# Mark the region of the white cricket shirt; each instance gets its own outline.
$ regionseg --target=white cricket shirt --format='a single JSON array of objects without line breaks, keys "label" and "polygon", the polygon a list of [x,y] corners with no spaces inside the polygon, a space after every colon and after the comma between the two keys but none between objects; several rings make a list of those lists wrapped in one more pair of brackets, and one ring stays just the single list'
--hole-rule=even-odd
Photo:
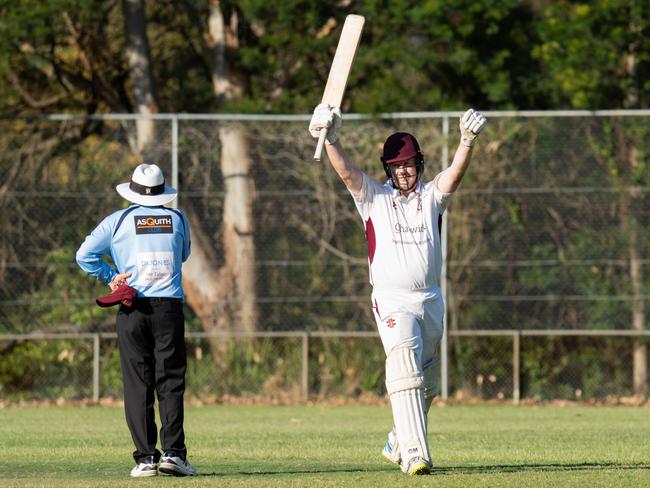
[{"label": "white cricket shirt", "polygon": [[383,185],[373,180],[364,173],[361,191],[357,194],[352,193],[356,207],[364,223],[368,249],[369,271],[370,282],[375,291],[393,290],[406,291],[420,290],[425,291],[440,285],[441,263],[441,243],[440,228],[444,211],[452,194],[439,192],[433,180],[426,183],[418,182],[415,190],[406,198],[390,185],[390,181]]}]

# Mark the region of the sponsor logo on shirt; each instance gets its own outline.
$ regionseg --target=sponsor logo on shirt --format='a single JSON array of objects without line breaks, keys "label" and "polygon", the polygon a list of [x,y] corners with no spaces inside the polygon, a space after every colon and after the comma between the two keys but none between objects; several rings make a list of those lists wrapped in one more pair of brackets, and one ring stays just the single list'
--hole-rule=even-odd
[{"label": "sponsor logo on shirt", "polygon": [[134,216],[136,234],[169,234],[173,233],[173,227],[172,218],[169,216]]},{"label": "sponsor logo on shirt", "polygon": [[390,328],[394,328],[396,324],[395,318],[389,317],[386,321],[387,326]]},{"label": "sponsor logo on shirt", "polygon": [[136,257],[137,261],[137,265],[136,284],[144,287],[156,285],[162,287],[169,286],[171,283],[174,265],[174,259],[173,252],[145,252],[137,253]]},{"label": "sponsor logo on shirt", "polygon": [[426,232],[426,225],[422,224],[421,225],[413,226],[413,227],[400,224],[401,223],[396,223],[395,226],[395,231],[398,233],[410,233],[412,234],[417,233],[421,233]]}]

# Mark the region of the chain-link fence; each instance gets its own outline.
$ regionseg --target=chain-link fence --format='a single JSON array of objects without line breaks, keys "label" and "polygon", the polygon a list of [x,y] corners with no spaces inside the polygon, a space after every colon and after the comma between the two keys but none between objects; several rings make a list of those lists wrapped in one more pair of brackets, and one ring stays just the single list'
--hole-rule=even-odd
[{"label": "chain-link fence", "polygon": [[[489,398],[599,398],[645,394],[647,354],[646,337],[650,252],[647,112],[551,112],[487,113],[490,122],[474,152],[472,164],[446,215],[444,230],[446,321],[450,335],[443,348],[443,394]],[[239,323],[236,314],[224,327],[224,304],[214,303],[215,313],[204,313],[188,287],[188,331],[308,333],[306,380],[304,345],[292,336],[209,340],[201,335],[187,338],[191,359],[188,379],[192,395],[303,395],[305,390],[320,397],[383,392],[383,353],[374,332],[363,227],[351,199],[329,164],[312,162],[314,142],[306,132],[307,116],[163,115],[150,118],[156,126],[156,144],[146,158],[156,160],[179,191],[178,206],[189,214],[195,251],[189,262],[201,260],[201,288],[219,284],[227,270],[235,276],[228,252],[228,220],[234,209],[251,209],[253,228],[235,233],[255,244],[250,258],[255,286],[245,292],[255,305],[255,324]],[[141,157],[134,139],[136,116],[59,117],[2,120],[0,179],[0,335],[0,394],[4,399],[96,396],[92,364],[100,364],[100,396],[120,396],[119,372],[114,343],[103,337],[98,360],[90,339],[19,341],[15,334],[114,333],[113,313],[92,305],[105,288],[82,275],[73,259],[78,245],[103,217],[127,204],[113,191],[116,184],[127,181]],[[452,158],[458,139],[457,112],[346,116],[340,137],[351,159],[375,179],[385,178],[378,157],[383,139],[394,130],[412,131],[421,142],[425,156],[425,178],[430,179]],[[362,332],[372,337],[319,337],[334,332]],[[239,194],[231,182],[246,179],[252,192]],[[250,169],[238,173],[237,157],[250,160]],[[570,335],[549,334],[548,330],[574,332]],[[637,335],[601,335],[608,332]]]}]

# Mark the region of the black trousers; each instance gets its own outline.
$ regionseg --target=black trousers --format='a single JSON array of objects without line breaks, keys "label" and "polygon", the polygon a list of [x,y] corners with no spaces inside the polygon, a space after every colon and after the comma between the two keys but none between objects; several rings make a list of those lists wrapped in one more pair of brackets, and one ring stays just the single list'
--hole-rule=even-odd
[{"label": "black trousers", "polygon": [[117,315],[117,332],[124,389],[125,416],[136,449],[133,454],[136,463],[148,456],[153,456],[157,463],[162,453],[156,449],[157,437],[154,408],[154,395],[157,394],[161,424],[160,435],[162,451],[173,451],[178,457],[187,458],[183,425],[184,419],[183,395],[185,390],[186,352],[184,337],[184,318],[182,302],[178,300],[150,299],[136,299],[135,309],[128,311],[122,306]]}]

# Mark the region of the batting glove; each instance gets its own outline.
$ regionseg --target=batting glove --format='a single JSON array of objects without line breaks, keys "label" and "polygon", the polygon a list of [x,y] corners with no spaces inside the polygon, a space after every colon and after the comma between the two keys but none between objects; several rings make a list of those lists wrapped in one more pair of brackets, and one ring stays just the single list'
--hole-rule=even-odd
[{"label": "batting glove", "polygon": [[476,141],[476,139],[487,123],[487,119],[479,112],[469,108],[460,118],[461,144],[472,147]]},{"label": "batting glove", "polygon": [[321,129],[327,129],[327,135],[326,139],[329,144],[333,144],[339,138],[335,130],[342,125],[342,117],[339,107],[331,107],[327,104],[321,104],[316,107],[309,125],[309,131],[313,138],[319,139]]}]

